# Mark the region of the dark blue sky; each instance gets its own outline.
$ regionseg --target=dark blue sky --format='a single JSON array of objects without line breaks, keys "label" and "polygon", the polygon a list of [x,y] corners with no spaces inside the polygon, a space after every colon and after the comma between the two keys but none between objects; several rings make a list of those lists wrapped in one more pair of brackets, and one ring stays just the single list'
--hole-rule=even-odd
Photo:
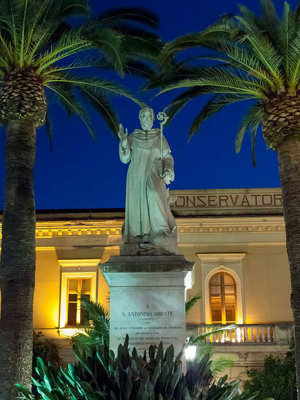
[{"label": "dark blue sky", "polygon": [[[97,143],[90,137],[84,125],[76,118],[70,119],[55,106],[52,111],[54,132],[53,151],[49,152],[49,144],[44,130],[37,131],[37,154],[35,174],[36,209],[77,208],[105,208],[124,207],[125,197],[126,166],[118,160],[118,143],[101,118],[93,114],[93,120],[98,136]],[[226,109],[204,124],[200,134],[196,136],[188,143],[188,128],[201,103],[196,99],[180,113],[166,130],[165,135],[170,145],[175,162],[175,181],[171,184],[170,189],[204,189],[227,188],[276,187],[280,186],[276,153],[271,150],[267,150],[260,131],[256,149],[257,167],[252,167],[249,140],[245,140],[241,153],[237,155],[234,149],[234,139],[244,108],[238,105]],[[161,20],[160,34],[164,40],[170,40],[181,34],[200,30],[216,20],[219,15],[226,12],[237,12],[236,0],[187,0],[183,1],[175,0],[111,0],[107,2],[92,0],[91,4],[97,13],[106,9],[123,6],[134,6],[145,7],[157,13]],[[118,98],[114,101],[123,124],[131,132],[138,124],[138,106],[125,99]],[[163,95],[158,98],[153,98],[153,93],[141,96],[157,112],[163,109],[173,95]],[[3,132],[0,141],[0,201],[3,202],[4,173],[4,137]],[[123,82],[133,90],[137,90],[140,81],[132,78]],[[240,0],[241,3],[258,10],[259,0]],[[274,0],[280,10],[283,6],[283,0]],[[291,0],[290,4],[294,7],[299,1]]]}]

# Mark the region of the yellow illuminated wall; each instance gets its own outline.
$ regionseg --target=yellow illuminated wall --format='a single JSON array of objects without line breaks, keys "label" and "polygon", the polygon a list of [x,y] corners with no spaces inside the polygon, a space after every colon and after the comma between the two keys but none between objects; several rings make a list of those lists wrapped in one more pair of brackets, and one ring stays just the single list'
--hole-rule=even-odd
[{"label": "yellow illuminated wall", "polygon": [[[290,295],[291,291],[289,266],[286,251],[285,245],[281,244],[275,245],[245,245],[241,246],[233,243],[230,247],[230,252],[245,252],[246,255],[243,261],[243,300],[244,304],[243,321],[239,318],[238,323],[255,324],[259,324],[281,322],[289,322],[293,320],[292,311],[290,304]],[[188,293],[189,297],[202,292],[202,278],[201,262],[194,254],[198,251],[210,253],[224,252],[228,252],[228,247],[220,246],[216,247],[213,243],[208,247],[194,245],[193,254],[189,248],[185,255],[195,262],[195,282],[193,287]],[[205,316],[203,310],[203,305],[204,299],[202,299],[191,311],[188,318],[188,323],[195,324],[205,323]],[[230,268],[230,263],[225,265]]]},{"label": "yellow illuminated wall", "polygon": [[[112,255],[118,255],[121,241],[121,233],[122,219],[117,220],[65,221],[37,222],[37,245],[36,286],[34,300],[34,329],[42,331],[45,336],[55,338],[63,338],[63,324],[61,288],[63,283],[62,274],[67,267],[76,271],[76,267],[80,264],[83,272],[89,266],[96,268],[97,263],[105,262]],[[266,232],[261,243],[257,243],[257,237],[247,235],[242,243],[240,232],[228,238],[228,234],[204,235],[189,233],[179,235],[179,253],[184,255],[186,259],[195,263],[194,278],[194,287],[188,291],[188,298],[203,291],[203,279],[201,262],[197,256],[198,253],[246,253],[242,261],[243,277],[242,295],[243,299],[243,315],[239,315],[239,323],[257,324],[292,321],[292,314],[289,301],[290,297],[290,276],[285,244],[281,241],[275,242],[273,234]],[[97,288],[97,299],[109,312],[109,290],[99,268],[94,280]],[[188,319],[188,323],[199,324],[205,322],[203,299],[191,310]],[[178,222],[181,233],[180,224],[188,224],[183,219]],[[218,218],[216,224],[224,223]],[[245,224],[241,218],[241,224]]]}]

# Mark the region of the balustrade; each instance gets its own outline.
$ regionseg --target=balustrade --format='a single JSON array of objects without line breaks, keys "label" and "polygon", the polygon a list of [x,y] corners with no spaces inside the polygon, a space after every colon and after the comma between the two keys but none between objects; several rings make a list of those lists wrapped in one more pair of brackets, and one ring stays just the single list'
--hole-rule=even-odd
[{"label": "balustrade", "polygon": [[[255,344],[262,343],[266,344],[275,342],[275,338],[274,331],[275,326],[271,324],[243,325],[228,326],[224,325],[224,330],[220,332],[217,332],[216,329],[222,329],[222,326],[212,325],[203,325],[198,325],[198,334],[201,335],[201,334],[206,335],[205,341],[209,343],[223,344],[224,343],[244,343]],[[211,332],[211,335],[207,335],[207,334]]]}]

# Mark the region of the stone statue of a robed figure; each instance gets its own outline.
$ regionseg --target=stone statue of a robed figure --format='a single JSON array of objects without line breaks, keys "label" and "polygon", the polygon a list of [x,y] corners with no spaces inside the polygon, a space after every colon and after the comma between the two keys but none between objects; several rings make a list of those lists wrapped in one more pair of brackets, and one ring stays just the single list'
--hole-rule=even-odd
[{"label": "stone statue of a robed figure", "polygon": [[168,144],[162,133],[161,129],[153,129],[154,113],[150,107],[145,107],[140,110],[139,116],[141,129],[136,129],[129,135],[120,123],[118,135],[120,140],[119,151],[121,161],[126,164],[130,162],[127,175],[125,220],[122,232],[123,245],[121,249],[121,254],[128,255],[161,254],[177,254],[177,229],[175,220],[170,209],[169,191],[166,186],[174,179],[174,161]]},{"label": "stone statue of a robed figure", "polygon": [[177,253],[177,227],[170,209],[169,192],[166,186],[174,179],[174,165],[169,146],[163,134],[163,124],[166,120],[166,114],[160,113],[156,116],[160,123],[160,129],[153,129],[154,115],[152,108],[144,107],[139,114],[141,129],[136,129],[130,134],[120,125],[119,131],[120,145],[119,143],[120,158],[123,163],[130,163],[127,176],[125,221],[123,225],[122,234],[123,243],[120,247],[120,255],[112,255],[108,261],[99,265],[110,290],[110,348],[117,353],[120,344],[125,340],[125,335],[129,335],[129,345],[136,348],[138,354],[144,354],[150,345],[157,346],[161,341],[165,347],[173,345],[176,355],[181,351],[186,338],[185,293],[192,281],[192,272],[193,264]]}]

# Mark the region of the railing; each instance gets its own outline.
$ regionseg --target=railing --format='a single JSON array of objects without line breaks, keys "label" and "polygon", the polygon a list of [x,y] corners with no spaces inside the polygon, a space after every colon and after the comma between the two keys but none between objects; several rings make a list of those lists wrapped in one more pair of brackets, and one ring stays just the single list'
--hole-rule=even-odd
[{"label": "railing", "polygon": [[288,323],[284,323],[280,324],[248,324],[229,326],[224,325],[224,329],[224,331],[216,332],[218,328],[222,329],[223,326],[217,325],[208,325],[204,324],[196,326],[197,332],[193,331],[193,335],[197,334],[205,336],[204,340],[208,343],[221,344],[272,344],[280,342],[287,343],[292,335],[292,324]]}]

